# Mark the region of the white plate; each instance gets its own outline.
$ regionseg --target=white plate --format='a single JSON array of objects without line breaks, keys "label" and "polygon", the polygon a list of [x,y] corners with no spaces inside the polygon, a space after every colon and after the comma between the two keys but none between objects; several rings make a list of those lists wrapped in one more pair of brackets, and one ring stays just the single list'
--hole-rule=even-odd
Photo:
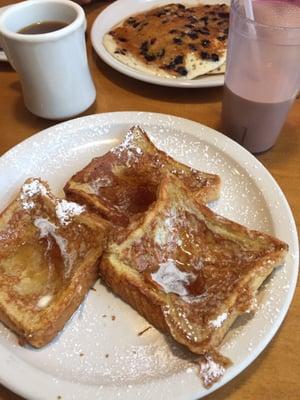
[{"label": "white plate", "polygon": [[[131,15],[165,4],[172,3],[181,3],[191,5],[199,3],[199,1],[193,0],[118,0],[106,8],[96,19],[92,27],[91,34],[92,45],[99,56],[110,66],[120,72],[133,78],[143,81],[159,85],[166,86],[186,88],[215,87],[224,85],[224,74],[205,76],[189,80],[180,78],[172,79],[159,77],[138,71],[122,63],[113,57],[106,49],[103,44],[103,37],[114,26]],[[220,3],[220,0],[203,0],[202,3],[209,4]],[[222,0],[223,3],[229,3],[229,0]]]},{"label": "white plate", "polygon": [[177,346],[153,328],[140,336],[136,335],[149,324],[132,309],[98,283],[95,290],[89,293],[86,300],[56,340],[42,350],[19,347],[15,336],[0,323],[0,382],[16,392],[33,400],[38,399],[55,400],[60,396],[65,400],[100,399],[187,400],[198,399],[223,385],[237,375],[253,361],[269,342],[279,327],[288,309],[296,285],[298,260],[298,243],[294,220],[286,200],[278,186],[266,169],[249,153],[220,133],[194,122],[166,115],[146,113],[125,112],[103,114],[76,119],[50,128],[33,136],[6,153],[0,160],[0,201],[1,209],[11,200],[26,177],[39,176],[47,180],[57,194],[62,194],[62,188],[67,179],[95,156],[105,152],[119,141],[123,133],[133,124],[138,123],[147,130],[156,144],[176,158],[196,168],[220,174],[223,182],[221,197],[213,206],[215,210],[225,216],[245,224],[249,227],[272,233],[289,244],[290,249],[285,266],[278,268],[260,293],[259,309],[254,318],[247,320],[240,318],[226,337],[221,351],[232,359],[233,365],[218,384],[206,391],[202,386],[196,372],[182,356]]},{"label": "white plate", "polygon": [[[8,61],[7,57],[3,50],[1,46],[1,41],[0,44],[0,61]],[[0,10],[0,15],[9,7],[11,6],[3,6],[5,7],[1,7]]]}]

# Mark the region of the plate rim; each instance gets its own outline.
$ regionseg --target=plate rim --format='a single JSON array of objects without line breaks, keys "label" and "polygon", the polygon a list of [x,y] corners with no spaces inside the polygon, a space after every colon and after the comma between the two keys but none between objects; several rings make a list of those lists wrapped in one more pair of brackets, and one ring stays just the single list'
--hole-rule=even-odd
[{"label": "plate rim", "polygon": [[[57,124],[41,131],[24,140],[9,150],[0,157],[0,167],[16,153],[38,138],[43,138],[55,134],[55,130],[63,128],[66,134],[71,135],[71,128],[74,129],[74,123],[80,127],[85,122],[100,123],[100,119],[112,119],[119,123],[122,119],[125,122],[135,120],[136,122],[145,123],[138,121],[144,118],[156,119],[162,123],[171,118],[174,122],[173,128],[178,130],[178,126],[183,125],[188,133],[190,127],[196,127],[200,133],[193,132],[193,136],[201,138],[201,128],[208,130],[210,134],[206,136],[206,140],[212,145],[218,147],[219,150],[225,152],[241,165],[239,161],[239,155],[245,156],[249,160],[260,167],[260,171],[268,178],[271,183],[273,188],[279,195],[292,227],[291,234],[296,255],[293,260],[293,264],[297,267],[293,269],[293,281],[289,282],[290,286],[289,290],[285,295],[285,300],[280,312],[276,318],[275,323],[273,322],[269,331],[259,343],[251,354],[244,360],[239,363],[237,368],[233,372],[230,368],[219,384],[215,385],[204,393],[207,395],[223,386],[247,368],[257,357],[264,349],[272,339],[285,318],[294,295],[297,281],[299,258],[299,251],[296,224],[289,205],[282,191],[276,181],[264,166],[251,154],[238,144],[219,132],[200,123],[183,118],[167,114],[132,111],[128,112],[116,112],[97,114],[78,118]],[[30,396],[31,399],[42,399],[38,395],[40,391],[35,391],[32,387],[28,389],[13,382],[7,373],[2,373],[0,377],[0,382],[5,386],[15,392],[23,396]],[[12,358],[18,359],[18,363],[29,366],[25,361],[13,354],[4,346],[0,345],[0,351],[4,349],[10,356],[8,362]],[[32,365],[30,365],[30,370],[36,370],[39,375],[45,376],[49,379],[54,379],[52,375],[40,370]],[[62,384],[75,388],[78,384],[72,383],[61,378],[59,378]],[[224,144],[230,145],[229,153],[219,146]],[[203,391],[198,393],[195,398],[203,397]],[[79,384],[80,387],[84,386],[88,387],[92,385]],[[3,379],[3,375],[6,375],[6,379]],[[0,364],[4,361],[0,359]],[[187,398],[192,399],[187,394]]]},{"label": "plate rim", "polygon": [[[98,30],[103,19],[107,18],[107,14],[113,13],[115,11],[124,8],[124,3],[125,1],[129,4],[135,4],[135,0],[118,0],[108,6],[101,12],[98,15],[94,21],[91,28],[91,35],[90,35],[92,46],[99,57],[108,65],[119,72],[132,78],[144,82],[154,84],[159,86],[183,88],[187,89],[211,87],[219,87],[224,85],[224,80],[225,74],[207,76],[205,80],[198,79],[190,80],[174,80],[149,74],[136,70],[122,63],[111,55],[105,48],[103,44],[102,37],[99,41]],[[144,4],[159,3],[170,3],[170,0],[146,0]],[[189,2],[191,3],[196,1],[194,0],[175,0],[173,2]],[[211,3],[219,1],[217,0],[211,0]]]}]

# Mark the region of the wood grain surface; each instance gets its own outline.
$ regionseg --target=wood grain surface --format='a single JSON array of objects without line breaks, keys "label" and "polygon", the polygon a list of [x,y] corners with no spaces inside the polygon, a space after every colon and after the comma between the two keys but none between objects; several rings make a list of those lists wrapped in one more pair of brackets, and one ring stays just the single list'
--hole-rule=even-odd
[{"label": "wood grain surface", "polygon": [[[166,113],[190,119],[220,130],[220,117],[223,88],[189,89],[166,88],[140,82],[118,73],[102,62],[92,49],[89,34],[94,19],[110,2],[99,1],[85,7],[88,23],[87,40],[89,63],[97,91],[97,101],[82,115],[115,111],[145,111]],[[300,400],[300,292],[298,283],[296,293],[289,311],[285,320],[275,337],[262,354],[242,373],[232,381],[214,393],[206,397],[206,400]],[[281,134],[275,146],[267,152],[257,157],[271,173],[280,185],[292,209],[299,232],[300,216],[300,203],[299,199],[300,185],[300,100],[297,99],[290,112]],[[43,129],[55,124],[55,122],[42,119],[31,114],[24,106],[18,75],[7,63],[0,62],[0,155],[18,143]],[[0,400],[21,400],[21,398],[0,385]],[[0,0],[0,7],[9,4],[9,0]]]}]

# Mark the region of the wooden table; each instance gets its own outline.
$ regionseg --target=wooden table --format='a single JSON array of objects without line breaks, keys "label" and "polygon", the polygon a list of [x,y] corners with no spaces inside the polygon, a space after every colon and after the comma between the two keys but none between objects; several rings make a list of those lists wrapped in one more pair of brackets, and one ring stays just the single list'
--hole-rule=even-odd
[{"label": "wooden table", "polygon": [[[220,129],[220,117],[222,94],[222,88],[190,89],[165,88],[140,82],[118,73],[102,62],[92,49],[89,34],[92,23],[96,17],[110,2],[100,2],[86,7],[88,23],[88,53],[91,70],[97,89],[97,101],[84,115],[115,111],[143,111],[158,112],[175,115],[200,122],[212,128]],[[210,400],[295,400],[300,398],[300,292],[298,284],[296,294],[288,314],[278,333],[264,352],[247,369],[231,382],[205,399]],[[300,100],[295,101],[276,146],[258,158],[276,179],[286,196],[292,209],[299,231],[300,217],[299,197],[300,185]],[[37,132],[54,124],[54,122],[41,119],[29,113],[24,106],[18,76],[7,63],[0,63],[0,154]],[[0,385],[0,400],[16,400],[21,398]],[[14,2],[9,0],[0,0],[0,7]]]}]

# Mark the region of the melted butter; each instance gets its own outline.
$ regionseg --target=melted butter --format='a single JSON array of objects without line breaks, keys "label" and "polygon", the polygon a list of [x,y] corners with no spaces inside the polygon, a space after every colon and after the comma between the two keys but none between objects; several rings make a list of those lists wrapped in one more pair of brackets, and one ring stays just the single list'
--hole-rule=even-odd
[{"label": "melted butter", "polygon": [[37,307],[41,309],[45,308],[49,305],[53,298],[53,296],[52,294],[49,294],[45,295],[39,298],[38,302],[37,303]]},{"label": "melted butter", "polygon": [[0,260],[0,268],[2,271],[2,278],[4,282],[6,278],[9,281],[13,280],[15,283],[13,286],[14,290],[21,301],[23,300],[25,303],[30,300],[33,296],[37,298],[44,295],[45,291],[57,292],[62,286],[62,278],[61,269],[62,259],[54,255],[54,250],[51,251],[52,257],[46,256],[48,244],[42,241],[34,244],[28,243],[18,246],[13,254],[9,254]]},{"label": "melted butter", "polygon": [[183,296],[188,294],[187,287],[192,280],[194,280],[194,274],[190,273],[183,272],[177,268],[176,264],[173,260],[169,260],[166,262],[160,264],[159,269],[155,272],[151,274],[152,279],[162,287],[166,293],[174,293]]},{"label": "melted butter", "polygon": [[64,266],[64,273],[67,278],[70,273],[73,265],[73,263],[76,255],[72,252],[69,251],[68,246],[68,240],[62,236],[57,232],[57,226],[45,218],[35,218],[34,225],[39,229],[41,238],[48,238],[48,249],[51,244],[49,238],[52,237],[55,241],[60,251],[63,260]]}]

